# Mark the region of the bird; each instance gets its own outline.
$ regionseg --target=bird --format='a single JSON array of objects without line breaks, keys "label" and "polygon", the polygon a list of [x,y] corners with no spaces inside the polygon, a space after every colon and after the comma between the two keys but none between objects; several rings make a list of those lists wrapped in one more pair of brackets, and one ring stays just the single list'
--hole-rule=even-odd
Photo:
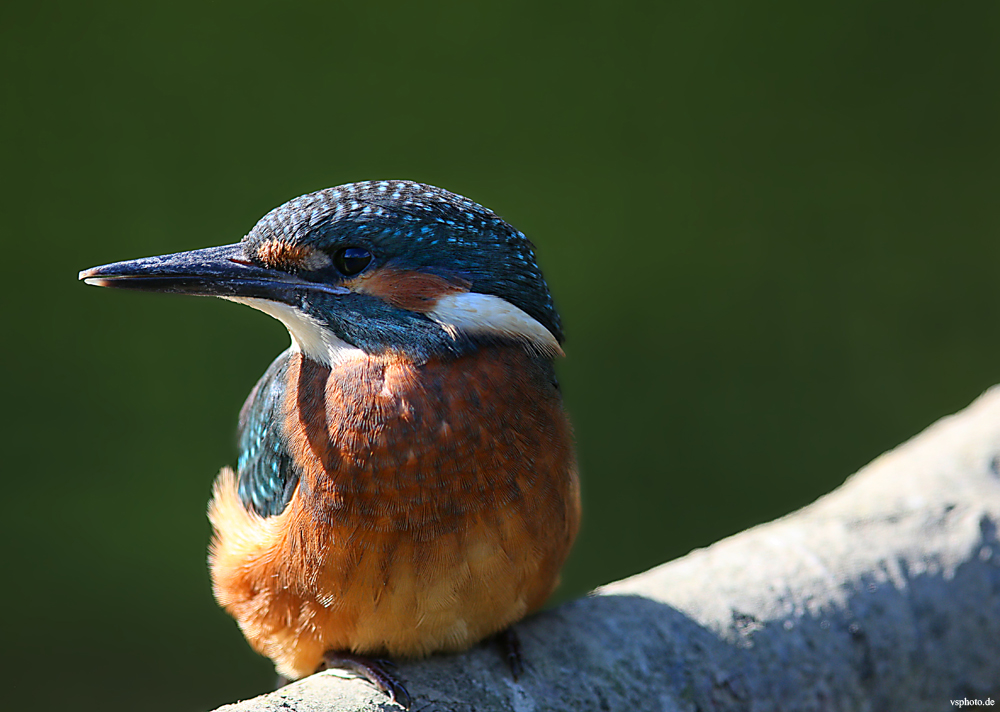
[{"label": "bird", "polygon": [[346,184],[300,196],[270,211],[236,244],[107,264],[82,271],[78,277],[90,286],[217,297],[256,308],[285,324],[292,344],[269,365],[240,410],[237,464],[218,473],[207,512],[213,529],[208,561],[215,599],[235,619],[252,648],[272,660],[281,679],[292,681],[327,668],[341,668],[365,679],[404,707],[412,700],[392,661],[460,651],[492,637],[500,639],[515,677],[523,670],[514,624],[542,606],[554,589],[579,527],[582,506],[574,438],[554,369],[555,359],[564,356],[562,324],[530,240],[491,210],[456,193],[410,180],[381,180]]}]

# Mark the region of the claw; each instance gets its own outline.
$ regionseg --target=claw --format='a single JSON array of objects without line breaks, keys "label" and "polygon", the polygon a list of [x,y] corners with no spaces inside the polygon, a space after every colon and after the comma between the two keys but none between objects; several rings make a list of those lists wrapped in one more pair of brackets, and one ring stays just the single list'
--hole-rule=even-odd
[{"label": "claw", "polygon": [[521,644],[518,635],[512,626],[497,635],[497,640],[501,647],[504,656],[510,669],[515,683],[524,672],[524,668]]},{"label": "claw", "polygon": [[396,665],[391,661],[383,659],[373,659],[350,653],[335,651],[328,651],[324,656],[324,669],[336,668],[348,671],[366,680],[390,698],[394,702],[406,709],[410,708],[412,702],[411,697],[405,687],[387,668],[395,669]]}]

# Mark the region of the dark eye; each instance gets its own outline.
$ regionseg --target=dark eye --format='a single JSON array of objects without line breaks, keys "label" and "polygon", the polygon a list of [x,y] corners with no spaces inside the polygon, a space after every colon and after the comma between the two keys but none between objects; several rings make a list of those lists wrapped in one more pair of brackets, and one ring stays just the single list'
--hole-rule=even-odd
[{"label": "dark eye", "polygon": [[340,272],[346,276],[353,276],[360,273],[369,265],[372,260],[372,254],[364,248],[352,247],[341,248],[334,256],[333,261],[334,265]]}]

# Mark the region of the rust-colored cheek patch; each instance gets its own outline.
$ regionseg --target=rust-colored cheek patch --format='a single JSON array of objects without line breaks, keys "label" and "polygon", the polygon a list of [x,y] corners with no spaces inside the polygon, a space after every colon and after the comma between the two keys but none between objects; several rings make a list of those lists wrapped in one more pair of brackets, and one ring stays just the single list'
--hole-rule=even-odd
[{"label": "rust-colored cheek patch", "polygon": [[324,253],[304,245],[294,245],[278,239],[272,239],[261,243],[257,250],[257,257],[267,267],[289,271],[294,269],[315,270],[328,266],[331,262],[330,258]]},{"label": "rust-colored cheek patch", "polygon": [[423,272],[385,267],[355,279],[345,285],[354,291],[375,296],[395,307],[417,312],[425,313],[433,310],[438,300],[447,295],[470,291],[471,283],[461,278],[447,278]]}]

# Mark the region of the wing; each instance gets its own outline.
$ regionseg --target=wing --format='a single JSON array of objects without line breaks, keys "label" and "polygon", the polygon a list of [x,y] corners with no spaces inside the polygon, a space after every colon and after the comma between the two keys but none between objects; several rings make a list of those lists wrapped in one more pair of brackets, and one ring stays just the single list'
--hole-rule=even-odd
[{"label": "wing", "polygon": [[301,474],[287,450],[287,439],[284,433],[286,379],[289,354],[287,350],[273,362],[252,391],[241,411],[239,428],[238,495],[245,508],[265,517],[281,514],[291,499]]}]

